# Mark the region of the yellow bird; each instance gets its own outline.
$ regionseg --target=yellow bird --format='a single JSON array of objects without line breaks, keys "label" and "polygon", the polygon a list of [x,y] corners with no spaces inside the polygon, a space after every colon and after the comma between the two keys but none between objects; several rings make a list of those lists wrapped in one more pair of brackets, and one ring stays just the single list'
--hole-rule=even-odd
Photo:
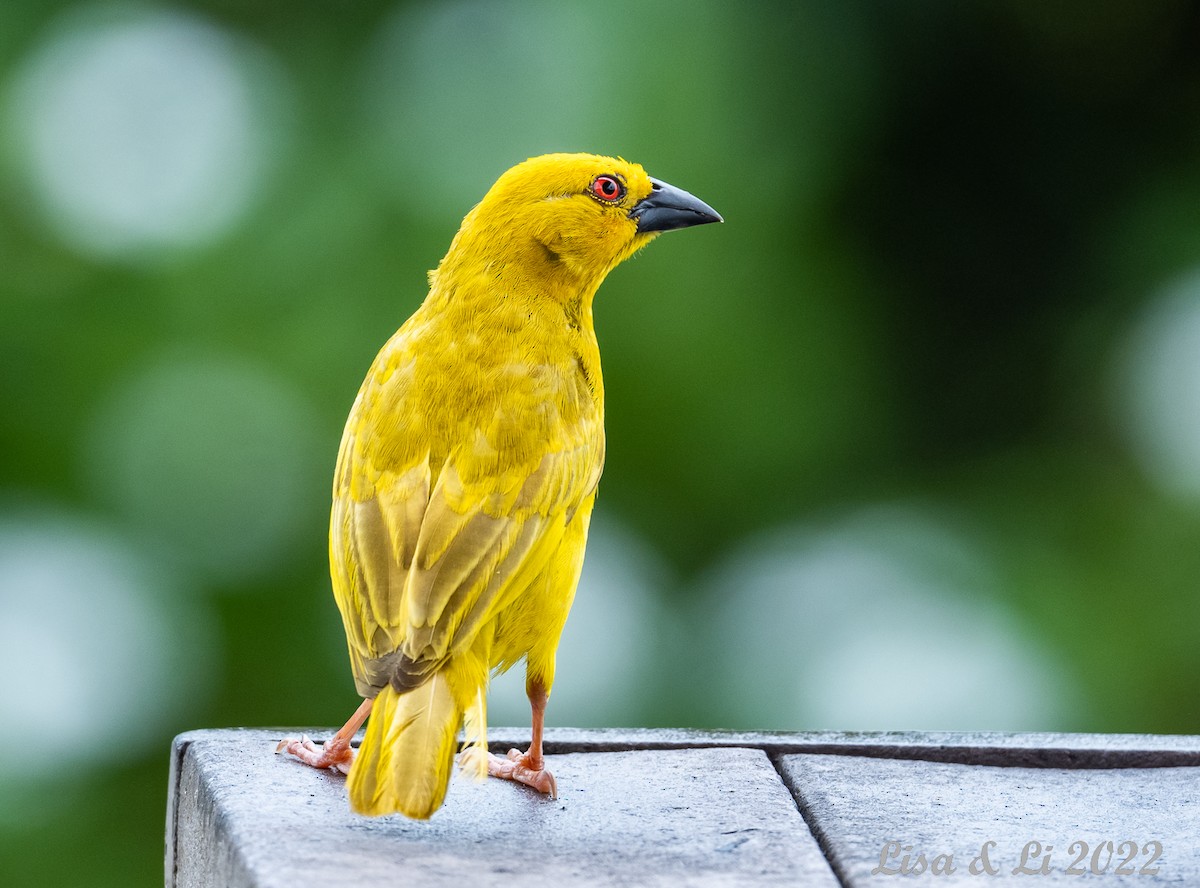
[{"label": "yellow bird", "polygon": [[[600,357],[593,323],[593,297],[607,273],[663,231],[723,220],[711,207],[686,192],[649,177],[638,164],[590,154],[552,154],[527,160],[507,171],[468,215],[430,280],[426,300],[379,352],[357,396],[345,426],[335,472],[330,535],[331,582],[345,628],[356,686],[365,701],[343,728],[319,749],[307,739],[281,741],[279,746],[312,766],[347,768],[350,804],[357,813],[428,818],[443,804],[461,725],[467,729],[463,765],[556,795],[555,780],[543,764],[543,716],[555,674],[555,651],[575,593],[605,451]],[[531,746],[502,760],[486,752],[486,694],[490,673],[504,671],[524,657],[532,717]],[[349,742],[369,714],[370,721],[356,757]]]}]

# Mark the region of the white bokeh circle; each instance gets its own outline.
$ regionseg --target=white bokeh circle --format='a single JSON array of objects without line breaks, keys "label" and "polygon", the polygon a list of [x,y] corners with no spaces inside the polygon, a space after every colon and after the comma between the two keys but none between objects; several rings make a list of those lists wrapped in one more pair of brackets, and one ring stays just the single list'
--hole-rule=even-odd
[{"label": "white bokeh circle", "polygon": [[48,224],[66,243],[83,253],[100,257],[136,257],[172,248],[203,244],[223,232],[243,213],[261,184],[288,94],[281,72],[257,46],[193,13],[163,9],[82,8],[58,19],[15,72],[7,119],[19,169]]},{"label": "white bokeh circle", "polygon": [[804,730],[1053,730],[1068,724],[1072,714],[1070,684],[1049,651],[1042,648],[1001,603],[998,579],[969,537],[938,512],[909,505],[868,509],[820,528],[798,527],[779,529],[748,541],[715,568],[703,583],[712,671],[706,693],[717,696],[712,716],[739,728]]}]

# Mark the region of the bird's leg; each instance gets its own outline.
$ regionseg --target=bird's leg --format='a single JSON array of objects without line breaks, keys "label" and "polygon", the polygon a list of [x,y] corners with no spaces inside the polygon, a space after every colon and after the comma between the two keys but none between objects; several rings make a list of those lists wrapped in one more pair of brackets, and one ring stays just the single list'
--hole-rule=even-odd
[{"label": "bird's leg", "polygon": [[370,714],[374,702],[373,698],[363,701],[345,725],[318,749],[308,737],[302,735],[299,739],[286,738],[280,741],[276,749],[276,753],[287,752],[309,766],[319,769],[332,767],[344,774],[348,774],[356,751],[349,745],[351,740]]},{"label": "bird's leg", "polygon": [[488,770],[489,775],[520,782],[556,799],[557,791],[555,778],[544,766],[542,743],[545,711],[548,695],[546,689],[540,682],[532,682],[527,685],[527,694],[530,700],[532,715],[531,746],[524,754],[515,748],[508,751],[506,759],[489,754]]}]

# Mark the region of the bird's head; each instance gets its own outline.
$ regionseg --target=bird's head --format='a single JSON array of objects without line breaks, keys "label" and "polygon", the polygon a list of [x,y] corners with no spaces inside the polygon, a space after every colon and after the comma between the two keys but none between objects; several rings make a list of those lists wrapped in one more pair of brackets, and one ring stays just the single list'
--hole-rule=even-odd
[{"label": "bird's head", "polygon": [[507,170],[465,219],[451,252],[484,257],[491,268],[515,265],[526,275],[576,279],[585,289],[598,284],[609,271],[663,231],[724,220],[714,209],[687,192],[648,176],[640,165],[616,158],[587,154],[549,154],[530,159]]}]

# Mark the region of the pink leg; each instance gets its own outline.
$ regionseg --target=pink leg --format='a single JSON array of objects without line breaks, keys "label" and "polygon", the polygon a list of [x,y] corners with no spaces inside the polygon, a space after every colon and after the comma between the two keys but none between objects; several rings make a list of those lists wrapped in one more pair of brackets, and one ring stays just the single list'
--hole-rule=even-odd
[{"label": "pink leg", "polygon": [[332,767],[347,775],[353,760],[355,751],[350,745],[350,741],[369,715],[374,702],[374,698],[363,701],[346,724],[318,749],[311,740],[302,735],[300,739],[285,738],[278,743],[276,750],[277,754],[285,751],[309,766],[319,769]]},{"label": "pink leg", "polygon": [[552,773],[545,769],[542,742],[543,738],[544,716],[548,695],[540,684],[531,684],[527,690],[531,705],[532,717],[531,746],[523,755],[518,749],[510,749],[505,759],[489,754],[488,775],[520,782],[556,799],[557,795],[556,781]]}]

